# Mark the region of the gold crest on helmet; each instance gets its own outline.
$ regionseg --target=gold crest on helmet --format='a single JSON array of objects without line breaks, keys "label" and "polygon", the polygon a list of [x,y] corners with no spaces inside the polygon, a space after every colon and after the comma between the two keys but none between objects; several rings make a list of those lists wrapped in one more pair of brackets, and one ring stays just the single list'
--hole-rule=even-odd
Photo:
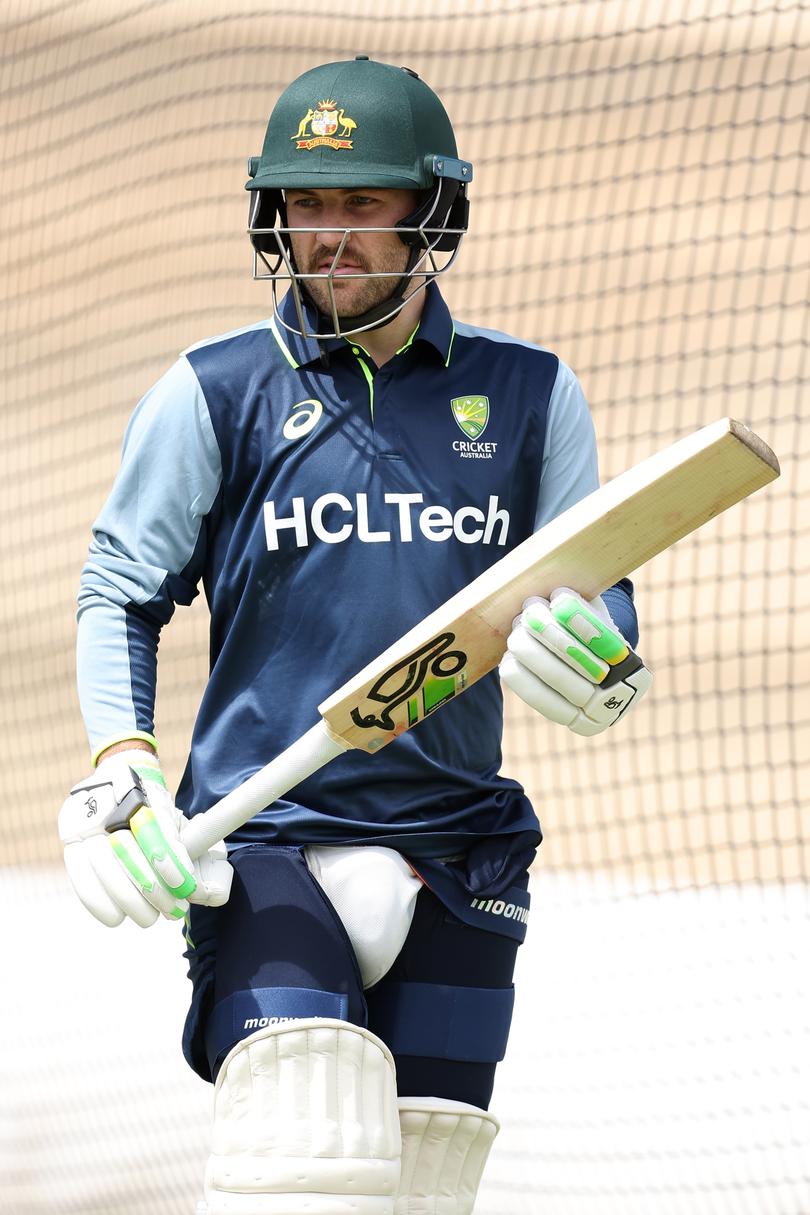
[{"label": "gold crest on helmet", "polygon": [[[344,112],[334,99],[326,99],[318,102],[316,109],[309,108],[299,124],[298,131],[290,138],[296,141],[296,148],[307,150],[320,146],[326,146],[336,149],[349,149],[353,147],[352,139],[347,137],[356,129],[356,122]],[[307,133],[309,127],[309,137]]]}]

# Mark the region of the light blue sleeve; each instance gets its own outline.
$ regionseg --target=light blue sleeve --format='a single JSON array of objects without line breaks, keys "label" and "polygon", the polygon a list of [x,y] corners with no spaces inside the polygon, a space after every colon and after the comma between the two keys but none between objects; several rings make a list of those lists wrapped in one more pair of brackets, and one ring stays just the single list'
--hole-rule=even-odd
[{"label": "light blue sleeve", "polygon": [[120,468],[109,496],[95,524],[79,590],[77,664],[80,705],[93,751],[121,736],[153,732],[157,647],[161,626],[170,619],[176,603],[190,603],[195,595],[204,557],[201,548],[204,521],[217,496],[222,478],[220,453],[203,393],[188,360],[182,357],[138,404],[126,431]]},{"label": "light blue sleeve", "polygon": [[[544,450],[534,526],[537,530],[599,487],[598,459],[594,426],[586,400],[577,378],[567,365],[561,361],[549,404]],[[624,637],[634,646],[638,643],[638,624],[633,599],[633,584],[626,578],[603,593],[603,597],[612,618]]]},{"label": "light blue sleeve", "polygon": [[535,531],[599,487],[599,479],[595,431],[587,403],[577,378],[568,366],[561,361],[548,407],[546,432],[534,526]]}]

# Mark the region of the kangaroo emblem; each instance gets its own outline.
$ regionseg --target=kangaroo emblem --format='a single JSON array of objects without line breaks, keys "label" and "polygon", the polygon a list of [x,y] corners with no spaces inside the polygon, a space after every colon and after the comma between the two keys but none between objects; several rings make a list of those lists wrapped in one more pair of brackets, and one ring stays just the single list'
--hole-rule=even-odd
[{"label": "kangaroo emblem", "polygon": [[306,129],[315,113],[313,109],[309,108],[304,118],[301,119],[298,130],[291,138],[293,140],[305,138],[306,133]]}]

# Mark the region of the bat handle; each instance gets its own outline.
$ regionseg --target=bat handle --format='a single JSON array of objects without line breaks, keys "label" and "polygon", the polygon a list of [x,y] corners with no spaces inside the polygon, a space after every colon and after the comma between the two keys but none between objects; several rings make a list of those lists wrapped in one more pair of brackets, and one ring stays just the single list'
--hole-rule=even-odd
[{"label": "bat handle", "polygon": [[223,839],[286,792],[308,777],[350,746],[341,740],[335,740],[327,731],[325,721],[321,720],[270,762],[206,811],[194,816],[183,829],[181,837],[192,859],[196,859],[209,848]]}]

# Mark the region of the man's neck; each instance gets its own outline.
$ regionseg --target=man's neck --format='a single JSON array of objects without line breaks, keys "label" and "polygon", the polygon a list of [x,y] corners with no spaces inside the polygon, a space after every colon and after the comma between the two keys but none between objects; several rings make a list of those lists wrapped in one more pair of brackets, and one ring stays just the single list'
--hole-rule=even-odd
[{"label": "man's neck", "polygon": [[[421,290],[412,296],[396,316],[387,324],[377,329],[362,332],[356,335],[356,343],[366,350],[378,367],[390,360],[407,342],[418,325],[425,302],[425,291]],[[348,337],[349,342],[355,340]]]}]

